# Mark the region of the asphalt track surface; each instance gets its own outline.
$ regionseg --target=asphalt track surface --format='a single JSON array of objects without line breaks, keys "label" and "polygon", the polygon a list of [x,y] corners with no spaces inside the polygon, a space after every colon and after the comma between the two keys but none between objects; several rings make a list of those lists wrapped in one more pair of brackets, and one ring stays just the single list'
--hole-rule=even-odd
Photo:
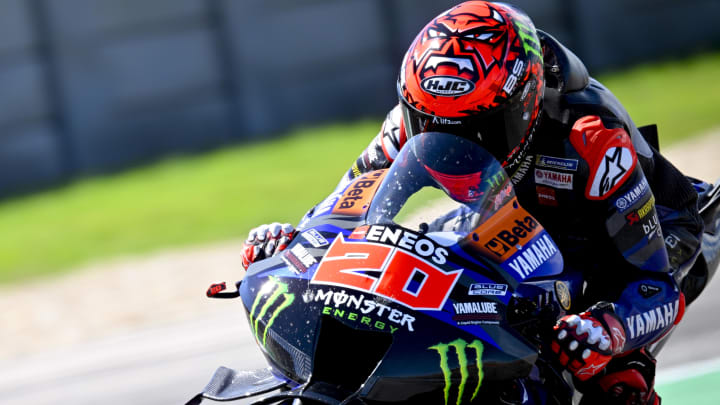
[{"label": "asphalt track surface", "polygon": [[[203,388],[218,365],[223,365],[238,369],[251,369],[264,367],[265,363],[252,337],[241,309],[239,300],[228,301],[228,310],[214,317],[164,326],[115,337],[60,351],[29,356],[12,364],[0,363],[0,403],[7,405],[16,404],[182,404]],[[684,319],[659,357],[661,382],[664,370],[681,374],[667,377],[665,387],[680,378],[691,376],[693,368],[683,370],[680,366],[720,358],[720,330],[717,326],[717,310],[720,306],[720,282],[715,278],[705,293],[690,307]],[[719,384],[704,383],[702,387],[708,391],[706,397],[717,397],[720,392]],[[720,384],[719,362],[713,375],[704,378],[714,378]]]}]

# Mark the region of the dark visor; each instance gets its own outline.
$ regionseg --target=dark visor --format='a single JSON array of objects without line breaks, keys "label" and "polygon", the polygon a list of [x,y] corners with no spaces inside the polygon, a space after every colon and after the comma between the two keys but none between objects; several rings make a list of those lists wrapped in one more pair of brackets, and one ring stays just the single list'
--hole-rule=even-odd
[{"label": "dark visor", "polygon": [[521,101],[523,91],[517,93],[501,107],[485,112],[477,113],[471,116],[454,118],[441,118],[418,111],[403,101],[402,106],[406,128],[406,133],[409,138],[424,132],[441,132],[453,134],[474,141],[481,145],[502,162],[516,146],[520,144],[530,127],[533,111],[532,94],[526,94],[525,102]]}]

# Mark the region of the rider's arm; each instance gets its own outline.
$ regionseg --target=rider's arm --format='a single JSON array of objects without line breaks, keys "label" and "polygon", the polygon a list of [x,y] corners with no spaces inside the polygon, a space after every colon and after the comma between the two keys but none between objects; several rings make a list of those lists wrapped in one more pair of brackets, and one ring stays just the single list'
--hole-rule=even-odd
[{"label": "rider's arm", "polygon": [[406,140],[400,105],[398,104],[388,113],[380,131],[356,160],[340,181],[338,188],[340,188],[356,177],[368,172],[389,167]]},{"label": "rider's arm", "polygon": [[627,352],[646,345],[658,339],[670,330],[682,317],[685,302],[673,276],[655,203],[656,199],[641,166],[629,135],[623,128],[607,128],[598,117],[584,117],[574,124],[570,138],[572,145],[588,166],[588,179],[583,192],[598,211],[604,211],[604,226],[608,242],[604,247],[607,259],[604,274],[593,274],[588,284],[587,295],[593,299],[610,303],[603,311],[612,312],[624,330],[625,341],[617,350]]},{"label": "rider's arm", "polygon": [[383,123],[379,132],[342,177],[340,181],[332,193],[324,200],[309,210],[303,218],[299,221],[298,229],[302,229],[306,221],[317,211],[322,211],[326,206],[335,202],[338,197],[352,180],[363,174],[376,170],[388,168],[397,155],[398,152],[406,140],[401,110],[399,103],[388,113]]}]

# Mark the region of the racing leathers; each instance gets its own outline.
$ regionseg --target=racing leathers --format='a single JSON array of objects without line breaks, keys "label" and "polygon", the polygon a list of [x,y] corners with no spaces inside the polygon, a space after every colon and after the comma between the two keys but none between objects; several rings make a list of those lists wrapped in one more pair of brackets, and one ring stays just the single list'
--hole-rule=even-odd
[{"label": "racing leathers", "polygon": [[[606,331],[611,342],[605,346],[607,358],[624,355],[644,347],[666,335],[682,318],[685,303],[679,284],[698,254],[703,223],[697,212],[697,194],[688,180],[649,144],[616,98],[599,82],[589,77],[582,64],[551,38],[541,35],[545,61],[546,91],[541,117],[522,160],[510,162],[505,169],[513,182],[520,204],[539,220],[559,246],[569,270],[581,273],[586,285],[581,302],[574,303],[571,312],[587,314]],[[339,187],[367,172],[388,167],[406,141],[400,105],[390,111],[379,132],[344,176]],[[601,364],[580,364],[573,371],[578,378],[595,376],[608,362]],[[580,319],[571,318],[564,325],[580,325]]]}]

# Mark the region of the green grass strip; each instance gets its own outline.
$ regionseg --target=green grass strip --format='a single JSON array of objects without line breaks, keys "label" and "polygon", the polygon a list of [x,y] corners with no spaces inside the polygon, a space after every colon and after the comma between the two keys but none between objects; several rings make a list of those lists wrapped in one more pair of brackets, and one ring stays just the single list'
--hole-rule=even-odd
[{"label": "green grass strip", "polygon": [[720,71],[720,52],[696,56],[682,61],[673,61],[637,67],[626,71],[599,76],[599,80],[615,94],[628,110],[635,123],[639,126],[657,123],[661,148],[699,133],[720,127],[720,82],[717,78]]},{"label": "green grass strip", "polygon": [[[303,213],[332,190],[341,176],[379,130],[382,117],[356,122],[298,130],[269,142],[233,147],[196,156],[181,156],[115,175],[82,180],[66,187],[0,202],[0,284],[66,271],[89,261],[126,254],[140,254],[161,248],[176,247],[222,240],[244,238],[251,227],[273,221],[285,221],[295,224]],[[715,80],[720,68],[720,54],[709,54],[682,61],[642,67],[599,77],[623,102],[638,125],[658,122],[662,146],[684,139],[690,135],[719,126],[720,81]]]},{"label": "green grass strip", "polygon": [[285,221],[295,224],[306,211],[333,190],[342,175],[379,130],[380,118],[346,125],[332,125],[317,129],[299,130],[286,137],[265,143],[234,147],[193,157],[178,157],[153,165],[115,175],[84,180],[70,186],[0,203],[0,282],[15,281],[62,270],[94,259],[130,253],[144,253],[161,247],[180,246],[236,238],[244,238],[252,227],[272,221]]},{"label": "green grass strip", "polygon": [[714,405],[718,404],[720,396],[720,371],[716,371],[710,373],[689,378],[670,383],[660,384],[656,388],[662,399],[663,404],[682,404],[705,405]]}]

